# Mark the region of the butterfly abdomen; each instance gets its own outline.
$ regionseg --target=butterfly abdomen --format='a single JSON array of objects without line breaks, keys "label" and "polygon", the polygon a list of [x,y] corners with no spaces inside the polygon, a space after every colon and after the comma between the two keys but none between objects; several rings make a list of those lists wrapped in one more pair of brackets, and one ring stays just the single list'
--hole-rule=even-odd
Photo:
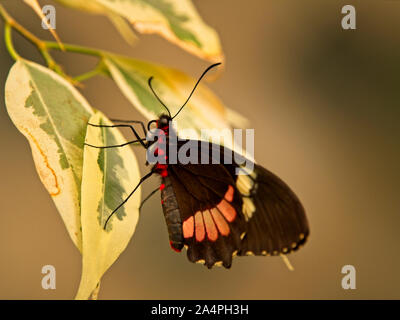
[{"label": "butterfly abdomen", "polygon": [[175,194],[170,177],[167,176],[162,178],[161,199],[164,214],[168,230],[170,242],[171,247],[176,251],[181,251],[183,244],[184,238],[183,240],[182,223],[178,205]]}]

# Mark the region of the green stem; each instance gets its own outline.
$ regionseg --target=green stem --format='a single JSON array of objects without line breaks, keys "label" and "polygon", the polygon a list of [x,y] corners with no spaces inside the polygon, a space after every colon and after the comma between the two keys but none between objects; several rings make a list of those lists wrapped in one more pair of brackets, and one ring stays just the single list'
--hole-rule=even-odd
[{"label": "green stem", "polygon": [[10,24],[6,22],[4,30],[5,44],[8,51],[10,55],[14,60],[18,60],[20,57],[16,51],[15,50],[12,41],[12,37],[11,32],[12,34],[12,28]]},{"label": "green stem", "polygon": [[0,15],[5,22],[5,39],[7,48],[11,56],[15,59],[15,57],[20,57],[13,48],[12,43],[12,35],[10,29],[13,28],[25,38],[37,47],[40,52],[45,60],[49,68],[64,76],[66,75],[62,71],[61,67],[56,63],[49,53],[47,48],[44,42],[28,30],[26,29],[11,17],[2,5],[0,3]]},{"label": "green stem", "polygon": [[53,49],[78,53],[95,56],[101,58],[107,53],[104,51],[77,45],[67,44],[60,45],[58,42],[42,40],[25,28],[12,18],[0,3],[0,16],[5,22],[5,41],[8,52],[14,60],[21,58],[14,48],[12,41],[12,29],[14,29],[29,41],[37,47],[44,59],[48,67],[75,84],[79,81],[86,80],[94,76],[102,73],[105,74],[106,70],[101,60],[95,69],[78,76],[74,79],[72,79],[64,73],[62,69],[55,61],[50,54],[49,50]]},{"label": "green stem", "polygon": [[[76,45],[63,43],[64,49],[69,52],[73,52],[78,53],[95,56],[99,57],[103,57],[105,53],[104,51],[92,48]],[[46,48],[49,49],[63,50],[57,42],[51,41],[45,41],[43,42]]]},{"label": "green stem", "polygon": [[97,75],[104,74],[103,70],[101,69],[96,67],[96,68],[87,72],[77,76],[73,78],[74,80],[78,82],[82,82],[91,78]]},{"label": "green stem", "polygon": [[45,49],[45,46],[43,45],[41,40],[29,31],[26,29],[11,17],[2,5],[0,3],[0,15],[6,23],[7,23],[24,37],[39,48],[40,49]]}]

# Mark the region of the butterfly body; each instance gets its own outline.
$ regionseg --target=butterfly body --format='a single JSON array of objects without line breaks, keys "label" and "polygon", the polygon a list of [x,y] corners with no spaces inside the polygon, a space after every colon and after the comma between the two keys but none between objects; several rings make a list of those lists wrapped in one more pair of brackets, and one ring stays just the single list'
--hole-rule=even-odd
[{"label": "butterfly body", "polygon": [[162,178],[161,186],[163,186],[161,192],[161,201],[166,223],[168,230],[171,248],[179,253],[184,245],[184,241],[182,227],[182,222],[178,204],[172,184],[171,178],[167,176]]}]

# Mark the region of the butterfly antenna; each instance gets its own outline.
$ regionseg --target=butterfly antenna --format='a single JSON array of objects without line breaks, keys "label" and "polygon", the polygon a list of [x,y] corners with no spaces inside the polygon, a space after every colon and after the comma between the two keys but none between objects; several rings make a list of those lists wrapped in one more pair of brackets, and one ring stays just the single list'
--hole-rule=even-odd
[{"label": "butterfly antenna", "polygon": [[173,119],[177,116],[187,103],[193,94],[198,85],[207,72],[211,69],[221,64],[222,63],[216,63],[214,64],[209,66],[203,73],[199,78],[196,83],[189,96],[185,102],[180,108],[176,114],[171,118]]},{"label": "butterfly antenna", "polygon": [[171,114],[168,108],[159,97],[154,90],[152,86],[151,81],[153,80],[153,76],[151,76],[148,80],[148,84],[152,92],[157,99],[167,111],[170,117],[171,117]]}]

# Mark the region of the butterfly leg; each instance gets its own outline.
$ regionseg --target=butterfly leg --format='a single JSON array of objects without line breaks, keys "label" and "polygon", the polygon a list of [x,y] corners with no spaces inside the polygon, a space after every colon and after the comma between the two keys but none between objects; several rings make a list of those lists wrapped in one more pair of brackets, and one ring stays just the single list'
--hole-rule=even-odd
[{"label": "butterfly leg", "polygon": [[139,182],[133,190],[121,204],[115,209],[112,212],[108,217],[104,225],[104,230],[106,230],[106,227],[109,220],[116,211],[125,204],[138,188],[140,185],[142,183],[152,175],[156,172],[153,171],[151,171],[141,178]]},{"label": "butterfly leg", "polygon": [[[94,127],[103,128],[117,128],[121,127],[130,128],[137,139],[133,142],[129,142],[131,143],[138,142],[145,148],[147,148],[147,144],[145,143],[146,139],[144,138],[140,138],[140,137],[132,125],[98,125],[89,123],[87,124]],[[120,146],[121,145],[117,145],[116,147]]]},{"label": "butterfly leg", "polygon": [[140,124],[145,136],[147,136],[147,131],[143,122],[138,120],[128,120],[114,119],[110,119],[111,121],[123,123],[136,123]]},{"label": "butterfly leg", "polygon": [[108,148],[122,147],[127,145],[132,144],[139,142],[141,141],[139,140],[132,140],[134,141],[130,141],[122,144],[117,145],[105,146],[97,146],[86,143],[84,143],[84,145],[95,148],[103,149]]}]

